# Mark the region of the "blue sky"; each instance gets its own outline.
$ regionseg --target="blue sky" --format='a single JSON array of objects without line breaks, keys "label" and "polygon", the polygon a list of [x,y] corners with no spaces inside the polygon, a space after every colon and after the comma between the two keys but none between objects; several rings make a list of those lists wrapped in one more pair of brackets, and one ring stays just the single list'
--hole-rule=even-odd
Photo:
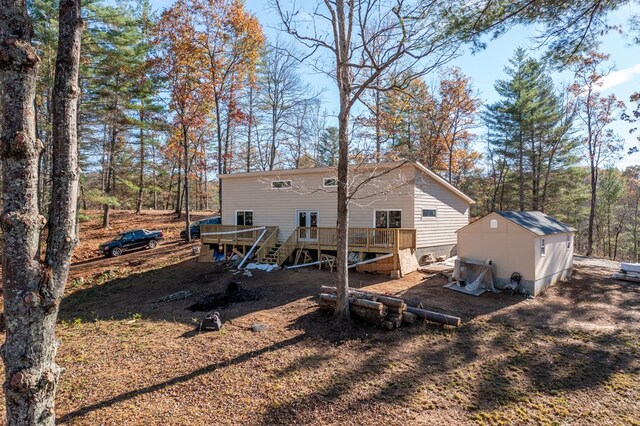
[{"label": "blue sky", "polygon": [[[535,32],[532,28],[520,26],[513,29],[500,38],[489,42],[485,50],[472,55],[467,48],[462,56],[452,61],[451,65],[459,66],[464,73],[470,76],[474,87],[485,105],[495,102],[498,98],[494,88],[495,81],[505,77],[504,69],[516,48],[520,46],[528,49],[531,56],[537,57],[543,54],[544,47],[540,48],[532,38]],[[614,94],[620,99],[628,103],[630,94],[640,90],[640,46],[634,45],[623,35],[614,33],[604,36],[600,51],[611,54],[610,63],[615,69],[606,80],[601,91],[603,95]],[[246,6],[261,21],[268,39],[274,39],[279,35],[284,38],[288,36],[277,31],[279,20],[273,11],[268,6],[269,2],[264,0],[246,0]],[[629,147],[640,145],[635,135],[629,135],[629,129],[633,126],[619,120],[611,126],[625,141],[624,156],[618,164],[619,168],[640,163],[640,152],[630,156],[625,154]],[[304,70],[305,78],[312,84],[324,89],[324,97],[329,113],[334,113],[337,108],[337,93],[331,80],[310,70]],[[625,24],[632,11],[628,5],[609,17],[610,24]],[[553,73],[554,79],[558,85],[571,83],[571,72]],[[161,9],[171,4],[171,0],[151,1],[157,9]],[[436,76],[427,77],[428,82]]]}]

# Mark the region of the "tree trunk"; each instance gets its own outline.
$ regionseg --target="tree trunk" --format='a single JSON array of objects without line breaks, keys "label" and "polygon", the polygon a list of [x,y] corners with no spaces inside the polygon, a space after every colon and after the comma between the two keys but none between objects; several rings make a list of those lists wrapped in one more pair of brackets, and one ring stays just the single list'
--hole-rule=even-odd
[{"label": "tree trunk", "polygon": [[250,85],[249,90],[249,96],[248,103],[249,101],[248,122],[247,136],[246,155],[246,172],[250,172],[251,168],[251,145],[252,139],[253,113],[253,85]]},{"label": "tree trunk", "polygon": [[140,214],[142,208],[144,185],[144,173],[145,151],[144,128],[144,123],[145,117],[144,106],[140,110],[140,126],[139,133],[140,151],[140,155],[139,162],[140,160],[139,179],[139,188],[137,197],[136,208],[136,214]]},{"label": "tree trunk", "polygon": [[187,132],[188,130],[183,127],[183,133],[184,163],[184,200],[185,212],[186,238],[187,242],[191,242],[190,228],[190,218],[189,195],[189,172],[188,149],[188,136]]},{"label": "tree trunk", "polygon": [[29,424],[51,425],[55,424],[54,403],[56,386],[61,370],[55,363],[57,344],[54,333],[58,307],[67,277],[71,255],[75,242],[77,190],[78,186],[76,109],[79,90],[77,85],[82,24],[79,1],[60,0],[59,41],[53,101],[53,182],[48,241],[44,265],[39,262],[38,244],[40,231],[46,221],[37,211],[38,161],[42,145],[35,137],[34,103],[38,58],[30,40],[31,26],[24,1],[0,1],[0,79],[3,83],[2,158],[4,211],[0,219],[4,230],[3,260],[4,310],[6,321],[6,340],[1,351],[5,366],[5,397],[8,425]]},{"label": "tree trunk", "polygon": [[337,300],[334,318],[340,321],[350,320],[349,305],[348,257],[349,195],[349,169],[348,165],[349,159],[349,127],[350,99],[352,89],[348,66],[350,41],[348,35],[344,0],[336,0],[338,38],[336,42],[336,74],[339,90],[340,108],[338,118],[338,177],[337,200],[337,262]]},{"label": "tree trunk", "polygon": [[[181,170],[182,172],[182,155],[178,155],[177,176],[177,183],[176,185],[177,189],[176,193],[175,212],[180,218],[182,210],[182,175]],[[185,161],[186,163],[186,158]]]},{"label": "tree trunk", "polygon": [[596,210],[597,186],[597,170],[593,164],[591,166],[591,178],[590,182],[591,186],[591,194],[589,216],[588,222],[587,241],[587,247],[585,255],[587,256],[591,256],[593,251],[593,242],[594,226]]}]

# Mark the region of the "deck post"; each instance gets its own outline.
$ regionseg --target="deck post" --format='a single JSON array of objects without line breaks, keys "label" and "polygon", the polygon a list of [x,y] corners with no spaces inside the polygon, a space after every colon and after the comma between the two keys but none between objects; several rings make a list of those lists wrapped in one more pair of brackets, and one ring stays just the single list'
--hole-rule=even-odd
[{"label": "deck post", "polygon": [[398,263],[399,247],[399,243],[400,229],[396,228],[395,230],[394,228],[394,257],[393,255],[394,270],[399,270]]},{"label": "deck post", "polygon": [[[370,251],[370,242],[371,230],[367,230],[366,235],[366,251]],[[374,230],[373,232],[375,232]]]}]

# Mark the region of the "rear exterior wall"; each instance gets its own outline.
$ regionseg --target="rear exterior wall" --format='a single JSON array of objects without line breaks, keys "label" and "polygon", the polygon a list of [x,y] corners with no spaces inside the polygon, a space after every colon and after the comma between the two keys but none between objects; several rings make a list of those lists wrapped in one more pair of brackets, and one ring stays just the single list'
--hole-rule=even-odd
[{"label": "rear exterior wall", "polygon": [[[469,203],[461,198],[443,185],[428,177],[416,169],[415,184],[415,198],[414,221],[417,232],[417,240],[418,254],[422,255],[421,251],[428,252],[433,252],[434,256],[454,254],[457,241],[456,231],[469,223]],[[423,216],[423,209],[436,210],[436,217]]]},{"label": "rear exterior wall", "polygon": [[[284,241],[291,235],[297,226],[297,210],[317,210],[319,227],[336,227],[337,213],[337,196],[335,187],[323,187],[323,178],[335,178],[335,176],[325,172],[283,173],[276,177],[245,176],[222,179],[222,223],[228,225],[236,225],[236,211],[247,210],[253,211],[253,224],[257,226],[279,226],[279,240]],[[358,191],[350,205],[349,227],[375,227],[374,218],[374,211],[384,209],[401,210],[401,228],[414,228],[413,201],[413,168],[402,168],[389,173],[365,185]],[[292,180],[292,187],[284,189],[273,189],[271,183],[275,180]],[[363,174],[360,179],[367,177]]]}]

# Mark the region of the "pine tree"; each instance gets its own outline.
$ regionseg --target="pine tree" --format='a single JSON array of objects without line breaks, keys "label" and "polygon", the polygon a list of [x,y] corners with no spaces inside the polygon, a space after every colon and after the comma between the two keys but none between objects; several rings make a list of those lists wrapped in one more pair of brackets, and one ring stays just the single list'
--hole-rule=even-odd
[{"label": "pine tree", "polygon": [[[484,118],[489,130],[488,136],[497,185],[492,203],[493,207],[544,210],[550,195],[550,187],[559,173],[577,162],[577,158],[574,154],[577,143],[571,134],[573,116],[571,111],[556,92],[552,80],[547,76],[541,63],[534,59],[527,57],[524,49],[518,48],[505,71],[509,79],[497,81],[495,87],[502,99],[488,107]],[[518,200],[517,204],[505,203],[505,199],[514,199]]]}]

